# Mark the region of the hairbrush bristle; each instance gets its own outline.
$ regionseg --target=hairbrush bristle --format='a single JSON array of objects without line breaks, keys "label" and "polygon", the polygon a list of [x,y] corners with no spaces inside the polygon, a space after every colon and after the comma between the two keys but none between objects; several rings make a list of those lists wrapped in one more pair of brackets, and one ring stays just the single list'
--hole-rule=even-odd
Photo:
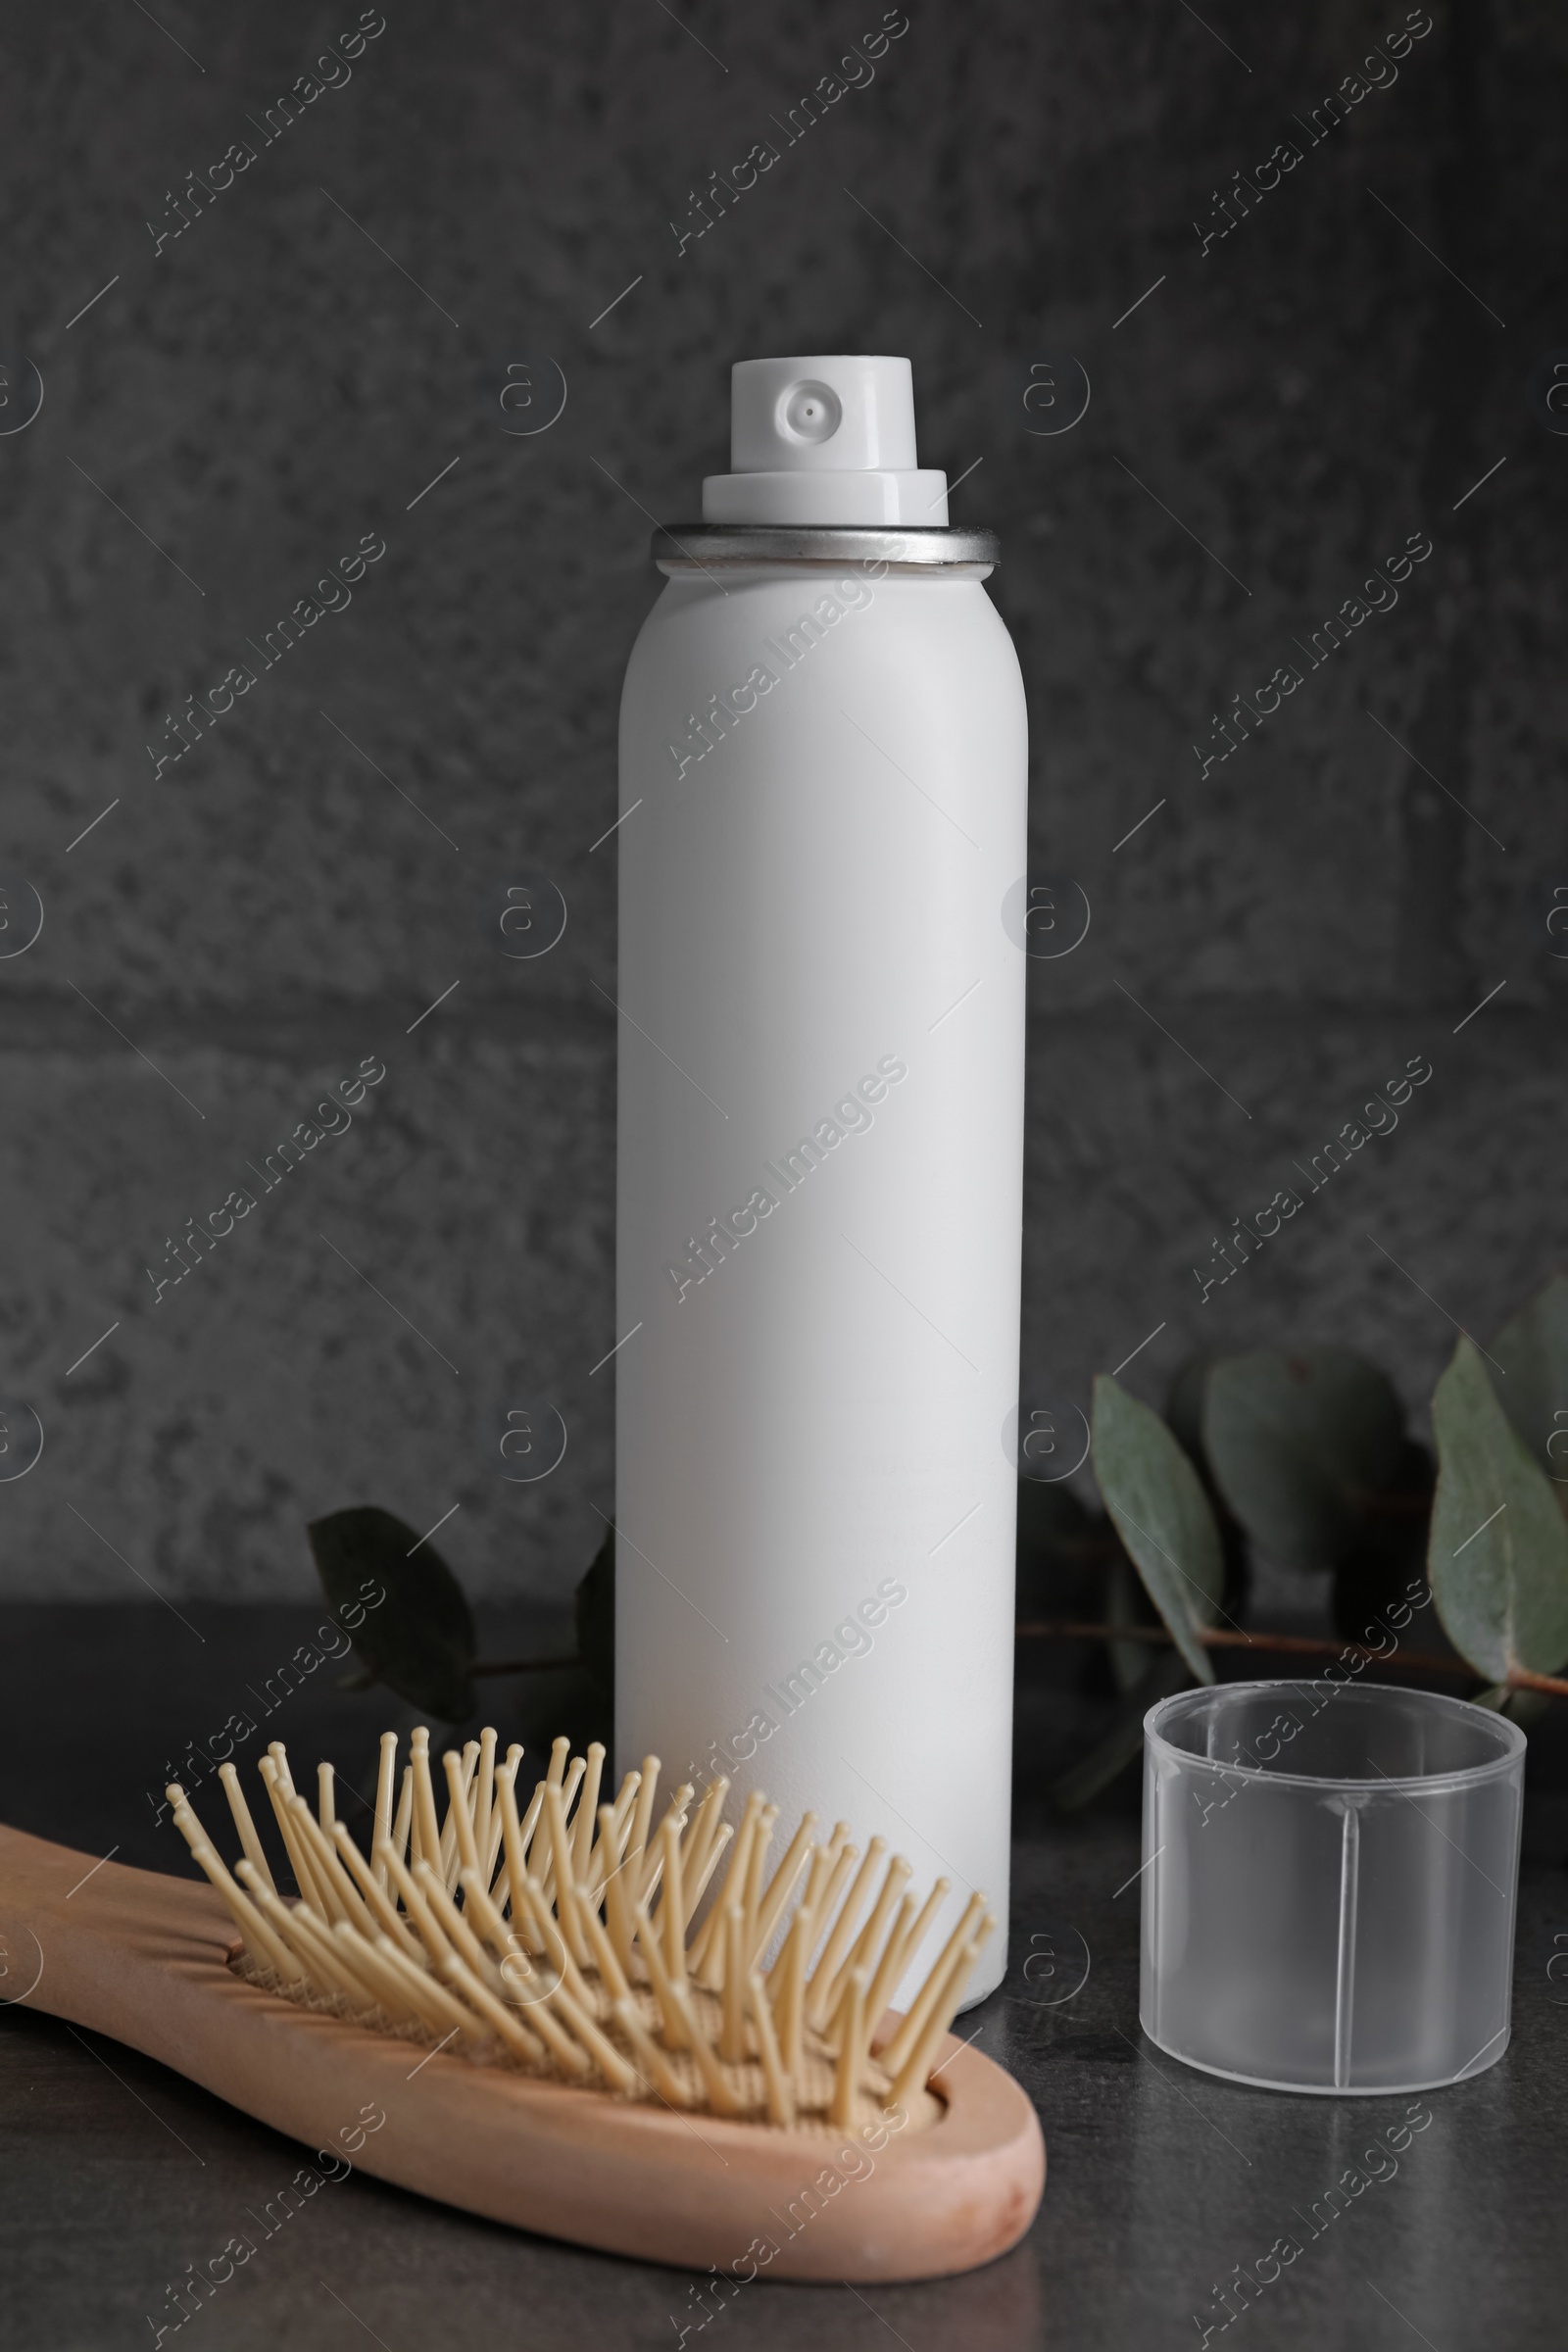
[{"label": "hairbrush bristle", "polygon": [[753,1790],[736,1829],[721,1820],[729,1783],[677,1787],[656,1820],[660,1759],[626,1774],[613,1802],[600,1802],[604,1746],[573,1759],[561,1738],[523,1814],[517,1808],[518,1745],[498,1762],[495,1730],[440,1757],[441,1808],[426,1728],[416,1728],[400,1778],[395,1734],[381,1736],[368,1859],[337,1813],[333,1769],[319,1766],[316,1811],[295,1788],[281,1741],[258,1765],[298,1898],[282,1897],[233,1765],[220,1773],[244,1854],[231,1877],[180,1788],[168,1789],[177,1828],[229,1907],[241,1938],[239,1973],[270,1991],[408,2040],[615,2095],[793,2130],[841,2132],[900,2110],[916,2127],[940,2112],[927,2079],[994,1919],[974,1894],[890,2037],[877,2045],[878,2021],[920,1950],[950,1886],[940,1879],[917,1910],[908,1863],[873,1837],[861,1856],[843,1822],[822,1841],[808,1813],[768,1874],[777,1809]]}]

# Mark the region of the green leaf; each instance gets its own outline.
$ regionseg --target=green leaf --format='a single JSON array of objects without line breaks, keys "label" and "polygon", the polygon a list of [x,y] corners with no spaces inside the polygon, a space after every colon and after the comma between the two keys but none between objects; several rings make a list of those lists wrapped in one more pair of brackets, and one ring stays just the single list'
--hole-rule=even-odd
[{"label": "green leaf", "polygon": [[1212,1621],[1223,1588],[1223,1556],[1213,1514],[1192,1462],[1157,1415],[1118,1387],[1112,1376],[1099,1375],[1094,1384],[1092,1453],[1096,1475],[1110,1517],[1150,1594],[1195,1678],[1206,1684],[1214,1680],[1213,1668],[1195,1629]]},{"label": "green leaf", "polygon": [[1506,1375],[1499,1392],[1509,1418],[1541,1466],[1568,1499],[1568,1277],[1560,1269],[1500,1332],[1489,1350]]},{"label": "green leaf", "polygon": [[1455,1648],[1481,1674],[1499,1685],[1518,1667],[1552,1675],[1568,1657],[1568,1530],[1548,1481],[1501,1408],[1475,1344],[1462,1336],[1432,1400],[1440,1465],[1429,1547],[1429,1577],[1441,1620]]},{"label": "green leaf", "polygon": [[[1156,1617],[1133,1563],[1121,1549],[1108,1565],[1104,1585],[1104,1618],[1112,1628],[1154,1624]],[[1118,1692],[1125,1694],[1137,1687],[1148,1671],[1152,1661],[1151,1644],[1141,1641],[1112,1641],[1106,1643],[1109,1665]]]},{"label": "green leaf", "polygon": [[1303,1571],[1330,1567],[1358,1541],[1368,1501],[1396,1483],[1405,1472],[1406,1446],[1400,1401],[1383,1374],[1348,1349],[1321,1345],[1293,1350],[1265,1349],[1220,1359],[1209,1369],[1202,1408],[1203,1446],[1225,1504],[1253,1540],[1285,1565]]},{"label": "green leaf", "polygon": [[1475,1694],[1472,1703],[1504,1715],[1526,1729],[1551,1709],[1552,1700],[1549,1694],[1527,1689],[1510,1688],[1507,1684],[1498,1684]]},{"label": "green leaf", "polygon": [[596,1687],[596,1693],[611,1720],[613,1716],[615,1670],[615,1560],[614,1532],[612,1524],[607,1530],[598,1551],[575,1591],[574,1605],[578,1660]]},{"label": "green leaf", "polygon": [[311,1523],[307,1532],[332,1617],[350,1635],[363,1666],[401,1697],[446,1722],[461,1722],[475,1712],[476,1700],[469,1678],[476,1648],[473,1620],[464,1592],[433,1546],[394,1515],[371,1505],[339,1511]]},{"label": "green leaf", "polygon": [[1174,1647],[1156,1656],[1134,1688],[1122,1698],[1110,1727],[1085,1757],[1053,1784],[1048,1793],[1057,1810],[1076,1811],[1110,1785],[1143,1749],[1143,1719],[1151,1706],[1184,1687],[1191,1679],[1182,1653]]}]

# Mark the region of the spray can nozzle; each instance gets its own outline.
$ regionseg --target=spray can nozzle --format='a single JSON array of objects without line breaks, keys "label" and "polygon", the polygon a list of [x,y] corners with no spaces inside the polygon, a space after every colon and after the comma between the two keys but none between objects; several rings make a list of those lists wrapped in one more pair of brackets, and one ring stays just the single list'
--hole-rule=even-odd
[{"label": "spray can nozzle", "polygon": [[703,519],[714,523],[940,526],[948,521],[945,472],[917,466],[911,366],[906,358],[865,355],[817,355],[738,362],[733,368],[731,395],[731,472],[704,481]]}]

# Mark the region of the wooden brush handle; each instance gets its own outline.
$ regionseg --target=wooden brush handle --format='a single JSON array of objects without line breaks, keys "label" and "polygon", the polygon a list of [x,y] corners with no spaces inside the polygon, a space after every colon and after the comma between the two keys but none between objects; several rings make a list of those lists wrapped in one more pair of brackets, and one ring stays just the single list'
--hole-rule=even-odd
[{"label": "wooden brush handle", "polygon": [[417,2045],[307,2010],[246,1983],[224,1964],[235,1937],[223,1901],[209,1885],[124,1868],[0,1827],[0,1989],[28,2005],[112,2036],[172,2067],[287,2135],[413,2190],[505,2223],[629,2256],[753,2278],[907,2280],[964,2271],[1006,2251],[1027,2230],[1043,2191],[1046,2151],[1032,2104],[1008,2075],[951,2036],[938,2058],[946,2116],[920,2133],[814,2135],[633,2103],[441,2054],[421,2062]]}]

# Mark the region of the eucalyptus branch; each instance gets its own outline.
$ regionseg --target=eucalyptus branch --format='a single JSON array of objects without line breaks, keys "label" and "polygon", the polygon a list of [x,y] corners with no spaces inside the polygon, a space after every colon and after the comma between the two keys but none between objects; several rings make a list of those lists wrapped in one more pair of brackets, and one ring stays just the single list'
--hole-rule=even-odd
[{"label": "eucalyptus branch", "polygon": [[[1487,1678],[1461,1659],[1432,1653],[1385,1651],[1314,1637],[1255,1634],[1211,1627],[1194,1627],[1195,1637],[1204,1647],[1253,1649],[1265,1652],[1331,1658],[1351,1658],[1470,1681],[1485,1682]],[[1171,1645],[1172,1637],[1163,1626],[1135,1625],[1119,1626],[1063,1620],[1017,1623],[1015,1638],[1141,1642],[1165,1646]],[[1568,1697],[1568,1680],[1518,1668],[1507,1675],[1505,1687]]]}]

